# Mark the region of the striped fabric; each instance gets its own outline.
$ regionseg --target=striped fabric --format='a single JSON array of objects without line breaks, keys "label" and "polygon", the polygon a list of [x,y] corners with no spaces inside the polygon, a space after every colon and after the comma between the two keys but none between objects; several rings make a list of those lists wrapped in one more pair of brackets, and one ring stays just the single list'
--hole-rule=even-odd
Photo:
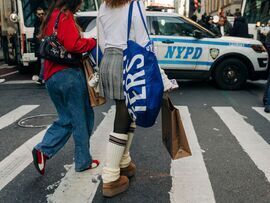
[{"label": "striped fabric", "polygon": [[123,81],[123,52],[121,49],[115,48],[107,48],[102,59],[100,67],[100,95],[107,98],[111,99],[124,100]]},{"label": "striped fabric", "polygon": [[109,142],[110,142],[117,145],[125,147],[127,143],[127,140],[120,139],[114,136],[110,135]]},{"label": "striped fabric", "polygon": [[134,133],[134,132],[136,128],[136,124],[133,122],[132,122],[129,128],[128,133]]}]

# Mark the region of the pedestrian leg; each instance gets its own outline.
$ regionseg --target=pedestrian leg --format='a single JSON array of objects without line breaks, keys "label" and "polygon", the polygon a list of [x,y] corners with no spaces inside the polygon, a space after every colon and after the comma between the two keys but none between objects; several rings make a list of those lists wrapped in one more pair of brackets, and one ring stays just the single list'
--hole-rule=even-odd
[{"label": "pedestrian leg", "polygon": [[66,96],[67,105],[70,110],[73,135],[75,146],[75,170],[78,172],[83,171],[87,169],[91,166],[92,162],[92,158],[90,154],[89,147],[90,149],[89,139],[92,132],[93,125],[94,113],[92,109],[89,104],[89,102],[87,106],[86,100],[88,99],[88,95],[86,83],[84,74],[83,74],[82,70],[78,69],[76,70],[72,70],[77,77],[69,80],[70,87]]},{"label": "pedestrian leg", "polygon": [[110,197],[114,196],[123,192],[128,189],[129,183],[129,179],[125,176],[120,176],[120,163],[127,145],[128,139],[128,133],[131,122],[131,118],[130,117],[124,100],[116,100],[116,112],[114,124],[114,132],[110,134],[109,143],[108,141],[106,156],[106,161],[102,176],[103,182],[103,196]]},{"label": "pedestrian leg", "polygon": [[55,92],[54,86],[53,86],[48,82],[47,88],[50,96],[53,102],[58,113],[58,120],[53,123],[49,128],[45,134],[43,139],[41,143],[40,143],[35,147],[38,151],[39,150],[49,158],[50,158],[56,154],[66,143],[71,135],[72,131],[72,128],[69,111],[62,96],[56,90]]},{"label": "pedestrian leg", "polygon": [[132,122],[130,126],[129,130],[127,134],[128,134],[128,139],[125,150],[120,163],[120,174],[125,176],[130,177],[134,176],[136,171],[136,167],[134,163],[132,161],[130,154],[130,149],[134,135],[134,133],[136,126],[135,122]]},{"label": "pedestrian leg", "polygon": [[269,89],[270,83],[270,72],[269,70],[269,74],[265,89],[264,95],[263,98],[263,103],[265,106],[268,102],[268,97],[267,97]]}]

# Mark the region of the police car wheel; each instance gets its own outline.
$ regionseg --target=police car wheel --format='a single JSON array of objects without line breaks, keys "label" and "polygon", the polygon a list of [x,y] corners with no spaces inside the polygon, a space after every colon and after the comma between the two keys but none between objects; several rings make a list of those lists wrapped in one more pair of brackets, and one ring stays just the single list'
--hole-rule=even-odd
[{"label": "police car wheel", "polygon": [[246,66],[241,60],[232,58],[233,59],[227,59],[221,62],[215,70],[214,75],[215,81],[220,89],[233,90],[240,89],[246,82],[248,75],[248,71]]},{"label": "police car wheel", "polygon": [[7,37],[2,37],[2,44],[4,59],[5,63],[7,63],[9,65],[16,65],[16,60],[11,58],[11,54],[10,56],[9,51],[13,50],[11,49],[9,49],[8,42],[8,41]]}]

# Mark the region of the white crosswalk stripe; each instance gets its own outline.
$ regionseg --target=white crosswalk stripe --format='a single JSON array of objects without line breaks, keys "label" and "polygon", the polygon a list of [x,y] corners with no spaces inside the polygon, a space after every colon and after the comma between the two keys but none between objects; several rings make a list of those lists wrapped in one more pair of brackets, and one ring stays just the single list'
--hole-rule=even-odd
[{"label": "white crosswalk stripe", "polygon": [[0,118],[0,130],[8,126],[25,115],[32,111],[38,107],[40,106],[38,105],[23,105],[19,107],[8,113],[1,117]]},{"label": "white crosswalk stripe", "polygon": [[177,203],[180,202],[203,202],[208,203],[215,202],[214,194],[212,188],[209,178],[207,170],[203,158],[202,153],[190,116],[190,114],[187,107],[178,107],[180,111],[181,117],[186,133],[188,137],[189,144],[192,152],[192,156],[173,161],[171,165],[172,187],[170,194],[171,202]]},{"label": "white crosswalk stripe", "polygon": [[[183,202],[215,202],[215,198],[213,190],[200,147],[190,114],[188,106],[178,106],[192,152],[192,156],[173,161],[171,163],[172,187],[170,193],[170,201],[174,203]],[[70,168],[62,179],[59,185],[55,191],[47,196],[47,201],[52,203],[77,202],[92,202],[95,196],[98,187],[100,183],[100,179],[96,178],[101,174],[102,166],[105,161],[105,151],[109,133],[112,131],[115,111],[114,105],[105,116],[103,120],[98,126],[91,139],[91,153],[93,158],[101,160],[101,166],[96,169],[80,173],[76,173],[74,169],[74,165]],[[231,107],[211,107],[217,114],[230,131],[233,136],[235,136],[242,148],[256,165],[258,169],[262,171],[270,183],[270,145],[254,130],[254,126],[250,124],[236,111]],[[44,137],[45,129],[31,138],[0,162],[0,191],[25,169],[32,161],[31,149]],[[23,105],[0,117],[0,130],[7,127],[35,109],[40,105]],[[263,108],[259,107],[253,107],[249,109],[258,116],[263,117],[270,122],[270,114],[263,113]]]},{"label": "white crosswalk stripe", "polygon": [[238,113],[231,107],[212,107],[230,130],[231,132],[236,138],[243,149],[249,156],[260,170],[264,172],[265,175],[270,183],[270,145],[255,131],[253,126],[249,124],[244,120],[243,116]]},{"label": "white crosswalk stripe", "polygon": [[252,109],[254,109],[256,111],[270,122],[270,114],[269,113],[265,113],[264,110],[264,108],[262,107],[252,107]]},{"label": "white crosswalk stripe", "polygon": [[11,181],[27,167],[32,161],[32,156],[31,152],[34,146],[39,142],[40,142],[45,132],[45,130],[44,130],[39,133],[27,141],[13,152],[13,153],[0,162],[0,191]]}]

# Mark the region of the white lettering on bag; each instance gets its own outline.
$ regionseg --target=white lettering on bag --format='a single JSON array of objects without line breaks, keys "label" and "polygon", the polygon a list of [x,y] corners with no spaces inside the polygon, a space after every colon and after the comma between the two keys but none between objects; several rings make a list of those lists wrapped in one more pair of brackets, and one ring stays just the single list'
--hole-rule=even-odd
[{"label": "white lettering on bag", "polygon": [[[128,61],[123,74],[127,74],[125,82],[126,93],[125,91],[126,101],[131,105],[133,105],[129,111],[133,116],[136,120],[136,117],[135,112],[142,111],[146,111],[146,106],[134,106],[133,104],[138,100],[145,100],[146,98],[146,83],[145,79],[137,79],[145,76],[145,71],[143,70],[139,71],[134,74],[130,73],[131,68],[135,66],[136,66],[136,69],[140,69],[145,66],[144,65],[144,56],[141,54],[137,54],[139,55],[136,55],[131,59],[130,64]],[[138,88],[138,86],[141,86],[141,92],[142,93],[138,94],[133,91],[131,92],[133,93],[128,93],[128,92],[131,88],[136,87]],[[126,57],[124,57],[124,60],[126,60]],[[139,64],[134,64],[137,62]]]}]

